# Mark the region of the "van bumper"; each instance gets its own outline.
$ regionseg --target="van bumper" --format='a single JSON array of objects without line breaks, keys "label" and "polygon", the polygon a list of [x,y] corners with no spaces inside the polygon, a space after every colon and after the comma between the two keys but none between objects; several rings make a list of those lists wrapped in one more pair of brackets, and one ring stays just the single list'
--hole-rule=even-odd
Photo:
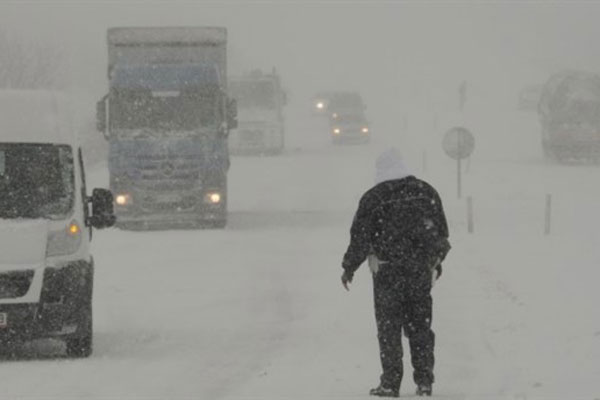
[{"label": "van bumper", "polygon": [[46,267],[44,271],[42,292],[38,303],[20,303],[0,304],[0,311],[6,319],[6,325],[0,328],[0,341],[5,343],[13,341],[21,341],[49,337],[60,337],[76,334],[83,320],[83,314],[91,307],[94,267],[92,262],[81,260],[72,262],[60,267]]}]

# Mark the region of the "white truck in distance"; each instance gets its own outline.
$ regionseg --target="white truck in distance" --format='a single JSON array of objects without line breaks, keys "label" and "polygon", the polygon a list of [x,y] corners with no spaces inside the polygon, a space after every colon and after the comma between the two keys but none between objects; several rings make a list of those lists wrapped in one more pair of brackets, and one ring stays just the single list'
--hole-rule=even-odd
[{"label": "white truck in distance", "polygon": [[238,113],[238,128],[232,132],[229,141],[230,151],[235,154],[279,154],[283,151],[285,144],[285,127],[283,109],[286,103],[286,95],[281,86],[280,79],[276,71],[266,74],[258,70],[244,76],[230,78],[229,87],[230,97],[237,99]]}]

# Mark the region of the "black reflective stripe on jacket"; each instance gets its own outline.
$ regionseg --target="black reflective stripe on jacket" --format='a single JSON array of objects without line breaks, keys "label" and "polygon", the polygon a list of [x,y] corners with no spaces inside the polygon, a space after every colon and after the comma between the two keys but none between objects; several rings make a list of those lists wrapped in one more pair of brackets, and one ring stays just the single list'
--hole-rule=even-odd
[{"label": "black reflective stripe on jacket", "polygon": [[449,249],[448,238],[448,228],[441,200],[436,190],[429,184],[412,176],[401,179],[386,181],[376,185],[362,196],[351,227],[351,239],[342,264],[345,269],[353,272],[363,263],[369,254],[373,253],[381,260],[396,263],[428,263],[437,258],[443,259]]}]

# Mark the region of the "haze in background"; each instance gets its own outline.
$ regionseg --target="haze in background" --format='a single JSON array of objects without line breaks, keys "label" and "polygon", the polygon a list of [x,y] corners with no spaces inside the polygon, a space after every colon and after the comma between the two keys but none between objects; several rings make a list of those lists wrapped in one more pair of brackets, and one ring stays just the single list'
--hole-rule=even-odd
[{"label": "haze in background", "polygon": [[597,17],[600,5],[570,2],[566,4],[519,3],[487,4],[436,2],[421,5],[416,2],[277,2],[105,1],[54,1],[4,2],[0,5],[0,22],[4,32],[60,48],[70,59],[71,85],[99,98],[106,89],[106,28],[113,26],[198,25],[220,25],[229,28],[230,48],[230,71],[235,74],[256,67],[270,69],[276,65],[290,94],[290,110],[303,111],[311,95],[320,90],[343,89],[359,90],[367,100],[369,115],[378,131],[392,132],[398,126],[398,112],[407,112],[411,108],[441,110],[455,108],[457,86],[465,79],[469,84],[469,90],[487,93],[490,102],[513,106],[516,94],[523,85],[545,81],[551,72],[564,68],[599,69],[600,61],[592,41],[598,36]]}]

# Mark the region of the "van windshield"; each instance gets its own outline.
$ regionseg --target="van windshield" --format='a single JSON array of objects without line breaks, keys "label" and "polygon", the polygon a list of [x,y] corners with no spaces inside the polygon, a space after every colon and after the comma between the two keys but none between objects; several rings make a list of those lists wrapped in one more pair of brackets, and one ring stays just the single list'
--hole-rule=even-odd
[{"label": "van windshield", "polygon": [[61,219],[67,217],[73,208],[74,198],[74,172],[72,151],[70,147],[65,145],[37,144],[0,144],[0,219],[34,218]]}]

